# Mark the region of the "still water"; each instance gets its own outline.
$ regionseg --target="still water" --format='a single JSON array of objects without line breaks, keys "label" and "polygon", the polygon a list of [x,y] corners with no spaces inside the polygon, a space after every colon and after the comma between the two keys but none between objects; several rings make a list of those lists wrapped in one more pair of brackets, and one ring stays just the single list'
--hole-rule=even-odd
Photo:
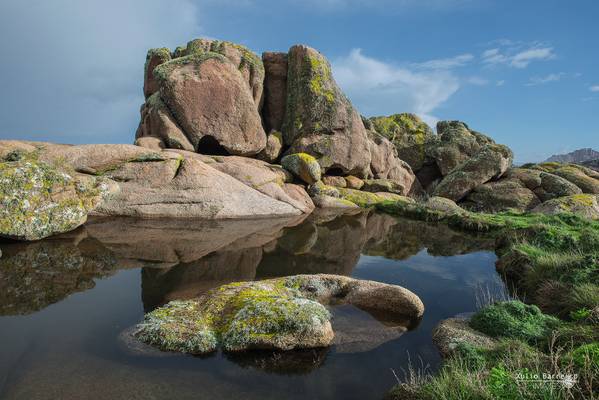
[{"label": "still water", "polygon": [[[91,219],[86,226],[63,236],[32,243],[0,242],[0,399],[380,399],[396,382],[392,369],[400,379],[409,364],[433,372],[441,362],[430,335],[439,320],[476,309],[482,292],[503,292],[504,286],[494,267],[493,241],[453,231],[446,227],[405,220],[370,212],[343,215],[319,212],[305,218],[225,222],[117,219]],[[320,350],[285,353],[259,352],[241,356],[219,353],[206,357],[135,351],[122,333],[142,319],[144,313],[171,300],[195,297],[209,289],[228,282],[308,273],[331,273],[401,285],[419,295],[427,308],[421,323],[404,333],[393,331],[367,313],[345,306],[333,309],[334,325],[346,327],[356,336],[355,342]]]}]

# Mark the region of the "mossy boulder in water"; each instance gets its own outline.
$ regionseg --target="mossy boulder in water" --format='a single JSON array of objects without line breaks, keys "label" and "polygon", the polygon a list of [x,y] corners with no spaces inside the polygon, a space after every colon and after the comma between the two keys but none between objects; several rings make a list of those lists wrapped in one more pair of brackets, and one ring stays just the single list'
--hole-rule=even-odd
[{"label": "mossy boulder in water", "polygon": [[425,310],[419,298],[411,292],[398,286],[359,280],[341,276],[324,275],[301,275],[255,282],[231,283],[212,290],[198,299],[171,302],[147,314],[143,322],[138,325],[135,335],[139,340],[167,351],[177,351],[194,354],[203,354],[213,352],[219,348],[231,352],[255,349],[269,349],[286,350],[329,346],[334,338],[329,312],[325,306],[331,303],[347,303],[366,310],[374,310],[410,320],[419,319]]},{"label": "mossy boulder in water", "polygon": [[14,161],[0,162],[0,236],[10,238],[22,240],[36,240],[56,234],[71,231],[84,223],[87,219],[87,213],[94,208],[101,200],[106,188],[94,178],[80,179],[72,176],[46,163],[39,161],[32,155],[11,154],[6,158]]},{"label": "mossy boulder in water", "polygon": [[321,179],[321,169],[319,164],[313,156],[305,153],[295,153],[283,157],[280,164],[288,171],[308,184],[313,184]]}]

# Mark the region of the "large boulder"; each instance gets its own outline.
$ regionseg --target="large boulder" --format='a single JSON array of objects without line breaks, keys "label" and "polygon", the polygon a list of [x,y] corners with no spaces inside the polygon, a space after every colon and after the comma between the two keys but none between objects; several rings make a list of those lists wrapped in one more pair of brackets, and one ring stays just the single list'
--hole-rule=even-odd
[{"label": "large boulder", "polygon": [[558,198],[547,201],[535,207],[532,211],[535,212],[552,215],[562,213],[572,213],[591,219],[599,219],[599,205],[597,195],[587,194],[577,194]]},{"label": "large boulder", "polygon": [[86,222],[88,213],[95,208],[107,191],[107,187],[98,180],[67,172],[39,160],[34,154],[25,155],[13,152],[6,161],[0,162],[0,236],[20,240],[38,240],[55,234],[71,231]]},{"label": "large boulder", "polygon": [[238,67],[225,57],[217,53],[205,52],[190,55],[170,61],[157,67],[154,72],[160,83],[160,95],[196,150],[201,153],[213,153],[226,152],[237,155],[256,155],[266,146],[266,137],[256,103]]},{"label": "large boulder", "polygon": [[254,155],[264,148],[266,139],[260,115],[263,99],[264,66],[261,59],[245,47],[229,42],[207,39],[196,39],[172,52],[165,48],[148,50],[145,69],[144,90],[147,100],[141,110],[141,121],[136,135],[137,139],[149,136],[161,139],[164,147],[211,153],[227,153],[241,155]]},{"label": "large boulder", "polygon": [[530,168],[541,170],[561,177],[572,183],[581,189],[583,193],[595,194],[599,194],[599,173],[589,168],[574,164],[564,164],[553,162],[548,162],[530,166]]},{"label": "large boulder", "polygon": [[375,132],[370,131],[368,132],[371,157],[370,171],[375,179],[385,179],[394,181],[403,188],[401,194],[405,194],[409,193],[416,178],[411,168],[408,164],[398,157],[397,151],[394,145],[385,137]]},{"label": "large boulder", "polygon": [[261,55],[265,70],[264,89],[264,104],[262,112],[265,127],[267,131],[275,130],[280,131],[282,127],[285,112],[287,95],[287,53],[271,52],[265,52]]},{"label": "large boulder", "polygon": [[371,159],[368,137],[360,116],[338,86],[333,77],[330,64],[324,56],[314,49],[301,45],[297,45],[290,48],[288,55],[287,98],[285,116],[282,130],[285,144],[291,147],[287,153],[308,153],[316,158],[325,173],[330,170],[335,170],[335,174],[352,175],[367,177]]},{"label": "large boulder", "polygon": [[426,150],[427,143],[434,138],[434,131],[416,115],[408,113],[401,113],[388,116],[373,117],[369,119],[374,130],[388,139],[396,147],[399,158],[407,162],[414,171],[420,170],[427,161]]},{"label": "large boulder", "polygon": [[434,159],[442,175],[446,176],[458,166],[480,151],[486,145],[494,143],[492,139],[482,134],[472,130],[464,123],[459,121],[440,121],[437,125],[437,135],[432,143],[428,144],[426,149],[428,156]]},{"label": "large boulder", "polygon": [[501,177],[511,165],[513,157],[511,150],[505,146],[494,144],[487,144],[475,155],[452,170],[439,184],[434,191],[434,195],[448,198],[457,202],[462,199],[478,186],[492,179],[497,179]]},{"label": "large boulder", "polygon": [[229,353],[255,349],[270,349],[285,350],[324,347],[333,343],[334,334],[330,321],[330,314],[325,306],[331,303],[340,304],[346,303],[370,312],[384,313],[388,316],[407,322],[418,320],[424,312],[424,306],[416,295],[402,287],[369,281],[364,281],[337,275],[300,275],[254,282],[231,283],[210,291],[200,298],[186,301],[174,301],[147,314],[142,323],[138,325],[135,335],[140,340],[164,350],[198,354],[206,354],[221,348]]},{"label": "large boulder", "polygon": [[510,168],[500,180],[486,183],[478,186],[465,198],[463,204],[469,208],[477,211],[494,212],[510,209],[514,209],[523,211],[530,210],[543,202],[556,198],[578,194],[582,193],[581,189],[562,177],[536,169],[520,168]]}]

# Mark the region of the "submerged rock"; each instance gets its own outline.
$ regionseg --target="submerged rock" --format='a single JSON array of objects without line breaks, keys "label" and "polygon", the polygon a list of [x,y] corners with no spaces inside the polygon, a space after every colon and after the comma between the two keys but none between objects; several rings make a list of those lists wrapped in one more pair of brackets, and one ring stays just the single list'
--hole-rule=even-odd
[{"label": "submerged rock", "polygon": [[225,351],[234,352],[255,349],[270,349],[285,350],[324,347],[332,343],[334,335],[330,321],[330,313],[323,304],[336,303],[347,303],[368,311],[372,310],[411,320],[421,318],[425,307],[417,296],[402,287],[369,281],[363,281],[336,275],[299,275],[256,282],[232,283],[212,290],[200,298],[186,301],[174,301],[147,314],[135,333],[138,339],[164,350],[200,354],[210,353],[220,347]]},{"label": "submerged rock", "polygon": [[7,156],[16,161],[0,162],[0,236],[8,238],[23,240],[36,240],[56,234],[71,231],[84,223],[87,219],[87,214],[95,208],[106,193],[107,187],[98,180],[73,174],[69,174],[53,166],[38,160],[36,155],[23,155]]}]

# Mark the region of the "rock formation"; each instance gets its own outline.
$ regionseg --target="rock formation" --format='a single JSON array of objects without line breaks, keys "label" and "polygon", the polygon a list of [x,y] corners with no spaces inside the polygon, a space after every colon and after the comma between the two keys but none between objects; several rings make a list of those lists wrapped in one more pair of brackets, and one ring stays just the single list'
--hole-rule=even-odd
[{"label": "rock formation", "polygon": [[544,161],[547,162],[574,163],[579,164],[583,163],[587,161],[595,160],[599,160],[599,151],[594,150],[590,148],[583,148],[564,154],[553,155]]}]

